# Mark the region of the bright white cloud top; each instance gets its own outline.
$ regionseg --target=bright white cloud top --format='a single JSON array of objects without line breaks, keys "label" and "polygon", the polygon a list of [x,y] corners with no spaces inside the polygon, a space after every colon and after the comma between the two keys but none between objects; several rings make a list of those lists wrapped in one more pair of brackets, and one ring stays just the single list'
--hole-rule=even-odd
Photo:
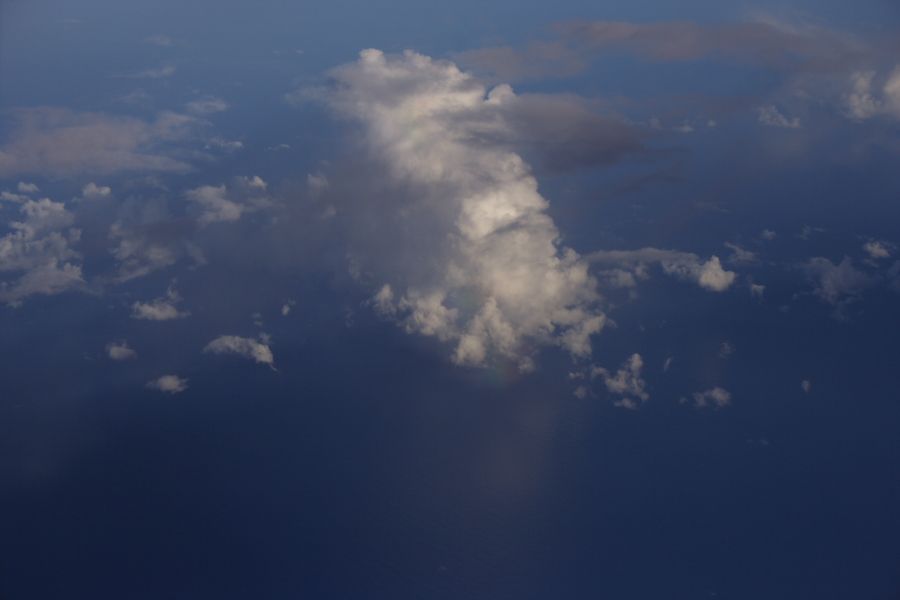
[{"label": "bright white cloud top", "polygon": [[532,356],[540,345],[557,345],[579,358],[591,355],[590,337],[601,330],[606,320],[598,305],[597,281],[588,272],[588,263],[573,250],[559,246],[559,232],[546,211],[549,203],[539,194],[537,182],[523,159],[498,140],[511,136],[502,110],[517,99],[510,86],[501,85],[490,90],[452,63],[409,52],[393,57],[371,49],[362,52],[359,61],[333,71],[337,87],[329,99],[335,110],[362,123],[368,150],[381,159],[394,183],[414,189],[415,201],[392,207],[400,227],[427,228],[433,233],[418,266],[400,261],[375,267],[381,281],[373,301],[380,312],[397,319],[408,330],[454,343],[453,361],[462,365],[481,365],[499,357],[515,361],[524,371],[532,367]]}]

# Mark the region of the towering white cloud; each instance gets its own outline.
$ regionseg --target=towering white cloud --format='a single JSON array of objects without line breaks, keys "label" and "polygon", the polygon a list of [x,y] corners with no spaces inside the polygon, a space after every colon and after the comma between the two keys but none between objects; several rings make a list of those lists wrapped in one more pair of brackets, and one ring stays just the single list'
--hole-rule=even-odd
[{"label": "towering white cloud", "polygon": [[378,291],[372,302],[381,313],[397,319],[408,331],[436,337],[455,344],[454,359],[459,364],[480,365],[498,357],[514,360],[524,369],[531,368],[531,356],[541,344],[559,345],[578,358],[591,355],[590,337],[601,330],[606,319],[598,307],[597,281],[588,273],[588,263],[573,250],[561,247],[558,234],[528,164],[503,141],[515,138],[505,111],[518,98],[509,86],[500,85],[490,90],[452,64],[408,51],[400,56],[387,56],[377,50],[365,50],[358,61],[332,72],[337,87],[329,98],[334,109],[362,123],[366,149],[382,162],[387,176],[399,191],[395,202],[389,202],[373,230],[390,238],[418,237],[418,242],[407,245],[407,253],[422,252],[413,259],[398,252],[387,264],[362,261]]}]

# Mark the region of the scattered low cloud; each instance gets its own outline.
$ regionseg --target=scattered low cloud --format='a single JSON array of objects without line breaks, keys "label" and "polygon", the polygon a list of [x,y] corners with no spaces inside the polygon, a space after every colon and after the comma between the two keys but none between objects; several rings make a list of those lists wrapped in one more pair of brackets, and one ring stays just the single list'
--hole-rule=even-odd
[{"label": "scattered low cloud", "polygon": [[18,208],[22,219],[8,223],[11,231],[0,238],[0,273],[11,273],[15,278],[11,281],[0,281],[0,302],[18,306],[25,298],[35,294],[52,295],[80,287],[84,284],[79,254],[72,247],[80,240],[81,231],[73,227],[74,215],[61,203],[44,198],[39,200],[26,199]]},{"label": "scattered low cloud", "polygon": [[592,263],[629,271],[639,280],[647,277],[647,265],[658,264],[666,274],[685,280],[692,281],[708,291],[722,292],[730,288],[734,282],[736,274],[723,268],[719,258],[714,255],[705,261],[695,254],[691,253],[653,248],[644,248],[636,250],[596,251],[586,257]]},{"label": "scattered low cloud", "polygon": [[[715,387],[701,392],[696,392],[692,394],[693,405],[697,408],[707,408],[709,407],[718,409],[730,405],[732,396],[730,392],[723,388],[719,387]],[[682,403],[686,403],[687,399],[682,399]]]},{"label": "scattered low cloud", "polygon": [[811,390],[812,386],[811,381],[807,380],[802,380],[800,386],[803,392],[808,394]]},{"label": "scattered low cloud", "polygon": [[895,249],[894,245],[888,242],[874,240],[870,240],[863,245],[863,250],[868,254],[870,258],[874,260],[890,258]]},{"label": "scattered low cloud", "polygon": [[841,262],[836,264],[823,257],[816,257],[809,260],[803,267],[807,275],[815,286],[814,293],[822,300],[834,306],[840,306],[857,299],[861,294],[863,290],[875,282],[873,277],[856,268],[849,257],[844,257]]},{"label": "scattered low cloud", "polygon": [[188,102],[185,107],[188,112],[195,115],[204,116],[220,112],[226,111],[229,107],[228,103],[223,99],[213,96],[205,96]]},{"label": "scattered low cloud", "polygon": [[162,66],[146,69],[127,76],[130,78],[143,79],[160,79],[170,77],[176,72],[177,68],[173,65],[160,65]]},{"label": "scattered low cloud", "polygon": [[181,303],[182,299],[176,290],[171,286],[164,297],[159,298],[146,302],[136,302],[132,304],[132,318],[143,320],[164,321],[184,318],[190,315],[190,312],[179,310],[178,305]]},{"label": "scattered low cloud", "polygon": [[121,340],[123,341],[111,342],[106,346],[107,353],[109,358],[116,361],[120,361],[131,360],[137,358],[137,352],[128,346],[127,341]]},{"label": "scattered low cloud", "polygon": [[82,197],[86,199],[98,199],[110,196],[112,192],[111,188],[107,186],[99,186],[93,182],[91,182],[82,187]]},{"label": "scattered low cloud", "polygon": [[156,390],[170,394],[177,394],[185,391],[188,387],[188,380],[172,374],[166,374],[145,384],[147,388]]},{"label": "scattered low cloud", "polygon": [[204,348],[204,352],[216,354],[234,354],[254,361],[261,364],[274,365],[274,357],[272,352],[265,337],[259,341],[251,338],[242,337],[230,335],[223,335],[214,339]]},{"label": "scattered low cloud", "polygon": [[218,222],[238,221],[245,212],[258,210],[271,205],[271,200],[268,196],[266,182],[257,175],[252,177],[236,177],[228,187],[224,184],[216,186],[205,185],[185,192],[187,199],[199,212],[198,222],[203,226]]},{"label": "scattered low cloud", "polygon": [[44,176],[67,177],[83,173],[108,174],[129,171],[185,172],[191,168],[188,164],[171,156],[164,148],[169,144],[186,140],[191,134],[195,124],[193,117],[167,112],[161,113],[150,122],[130,117],[114,116],[98,113],[77,112],[58,108],[33,108],[12,111],[15,124],[9,136],[0,146],[0,177],[10,177],[20,174],[35,174]]},{"label": "scattered low cloud", "polygon": [[634,353],[614,374],[602,367],[593,367],[590,372],[590,379],[601,378],[608,392],[613,395],[620,397],[614,402],[616,406],[629,409],[636,409],[650,398],[649,394],[646,390],[646,381],[640,376],[644,365],[641,354]]},{"label": "scattered low cloud", "polygon": [[758,110],[758,120],[761,124],[772,127],[792,129],[796,129],[801,127],[800,119],[797,117],[789,118],[780,112],[778,108],[773,105],[762,106]]}]

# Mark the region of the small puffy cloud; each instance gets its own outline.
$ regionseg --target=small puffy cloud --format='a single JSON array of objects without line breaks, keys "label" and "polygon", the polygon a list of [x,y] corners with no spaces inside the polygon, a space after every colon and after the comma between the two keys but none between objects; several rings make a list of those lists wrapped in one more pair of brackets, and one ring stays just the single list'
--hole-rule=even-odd
[{"label": "small puffy cloud", "polygon": [[614,402],[616,406],[629,409],[635,409],[650,398],[646,390],[646,382],[642,379],[641,374],[644,362],[640,354],[634,353],[614,374],[602,367],[592,367],[590,374],[591,379],[600,378],[603,382],[607,390],[610,394],[620,397]]},{"label": "small puffy cloud", "polygon": [[184,172],[189,170],[189,165],[168,155],[164,150],[165,145],[185,140],[190,136],[196,124],[192,117],[168,112],[161,113],[152,121],[145,121],[131,117],[120,117],[97,113],[85,113],[55,108],[16,109],[12,114],[16,122],[8,138],[0,144],[0,178],[27,173],[48,176],[70,176],[82,173],[109,174],[126,171]]},{"label": "small puffy cloud", "polygon": [[292,300],[287,300],[282,306],[280,311],[282,316],[288,316],[293,308],[296,304],[296,301]]},{"label": "small puffy cloud", "polygon": [[110,196],[112,191],[110,187],[106,186],[99,186],[93,182],[90,182],[82,188],[82,197],[89,199],[98,199]]},{"label": "small puffy cloud", "polygon": [[650,264],[659,264],[665,273],[684,280],[693,281],[706,290],[720,292],[727,290],[734,282],[736,274],[723,268],[718,256],[712,256],[705,261],[695,254],[670,250],[664,250],[653,248],[644,248],[639,250],[619,251],[600,251],[592,253],[587,257],[592,263],[611,266],[620,269],[629,270],[644,279],[646,266]]},{"label": "small puffy cloud", "polygon": [[186,110],[193,114],[202,116],[216,113],[226,111],[229,107],[228,103],[223,99],[213,96],[205,96],[189,102],[185,105]]},{"label": "small puffy cloud", "polygon": [[163,321],[184,318],[190,315],[190,312],[179,310],[178,305],[182,300],[180,296],[174,288],[170,287],[167,292],[166,296],[152,300],[146,303],[140,302],[136,302],[132,304],[132,318],[143,320]]},{"label": "small puffy cloud", "polygon": [[797,129],[801,126],[799,118],[789,118],[784,115],[773,105],[769,105],[758,108],[758,120],[761,124],[773,127]]},{"label": "small puffy cloud", "polygon": [[696,392],[692,394],[693,403],[696,408],[708,408],[706,407],[721,408],[728,406],[731,402],[731,393],[723,388],[719,387],[715,387],[701,392]]},{"label": "small puffy cloud", "polygon": [[768,229],[763,229],[760,235],[761,238],[767,241],[770,241],[775,239],[777,235],[775,231]]},{"label": "small puffy cloud", "polygon": [[259,341],[249,338],[230,335],[222,335],[213,340],[204,348],[204,352],[219,354],[234,354],[254,361],[261,364],[266,364],[272,366],[274,362],[274,357],[272,352],[265,339]]},{"label": "small puffy cloud", "polygon": [[894,249],[895,249],[894,245],[887,242],[874,240],[870,240],[863,245],[863,250],[873,259],[881,259],[890,258]]},{"label": "small puffy cloud", "polygon": [[123,361],[137,358],[137,352],[128,346],[127,342],[123,341],[111,342],[106,346],[107,353],[110,359],[117,361]]},{"label": "small puffy cloud", "polygon": [[27,182],[20,181],[17,185],[17,190],[21,193],[35,193],[39,192],[39,188],[36,184]]},{"label": "small puffy cloud", "polygon": [[856,268],[849,257],[844,257],[840,263],[836,264],[823,257],[816,257],[809,260],[803,267],[808,277],[813,283],[815,287],[814,293],[823,301],[836,306],[857,299],[863,290],[874,283],[874,278]]},{"label": "small puffy cloud", "polygon": [[263,208],[271,205],[271,200],[267,194],[267,183],[258,176],[252,177],[237,177],[228,187],[224,184],[216,186],[206,185],[187,191],[186,196],[189,201],[199,213],[198,221],[203,226],[218,222],[230,222],[239,220],[243,214]]},{"label": "small puffy cloud", "polygon": [[765,291],[765,285],[753,283],[751,282],[749,286],[750,291],[752,296],[759,299],[763,298]]},{"label": "small puffy cloud", "polygon": [[718,354],[720,358],[726,359],[730,357],[735,351],[735,347],[728,341],[723,341],[720,345]]},{"label": "small puffy cloud", "polygon": [[810,380],[802,380],[800,386],[803,392],[808,394],[811,390],[812,385]]},{"label": "small puffy cloud", "polygon": [[185,391],[188,387],[188,380],[172,374],[166,374],[145,384],[147,388],[152,389],[171,394],[176,394]]}]

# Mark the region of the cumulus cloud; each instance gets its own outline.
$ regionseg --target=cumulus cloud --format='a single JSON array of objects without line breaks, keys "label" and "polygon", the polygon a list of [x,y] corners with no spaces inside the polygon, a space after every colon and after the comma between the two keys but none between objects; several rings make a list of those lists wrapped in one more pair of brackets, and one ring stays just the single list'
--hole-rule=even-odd
[{"label": "cumulus cloud", "polygon": [[[377,50],[365,50],[358,61],[333,71],[334,87],[327,99],[335,110],[361,124],[367,150],[381,165],[395,193],[387,199],[367,198],[369,206],[361,209],[371,235],[365,239],[356,238],[358,276],[375,282],[373,304],[382,315],[398,320],[407,331],[430,336],[454,344],[453,360],[462,365],[482,365],[498,357],[517,362],[522,369],[531,369],[533,353],[542,345],[559,345],[577,358],[591,355],[590,337],[601,330],[606,320],[598,305],[597,281],[588,273],[588,263],[574,251],[560,246],[558,229],[546,213],[548,203],[540,194],[528,164],[510,146],[520,135],[508,115],[520,100],[507,85],[490,90],[453,64],[410,52],[390,57]],[[403,249],[393,253],[377,246],[392,244]]]},{"label": "cumulus cloud", "polygon": [[803,392],[808,394],[811,390],[812,386],[811,382],[808,380],[802,380],[800,386]]},{"label": "cumulus cloud", "polygon": [[728,406],[731,402],[731,393],[720,387],[716,387],[700,392],[696,392],[692,394],[693,403],[696,408],[708,408],[706,407],[721,408]]},{"label": "cumulus cloud", "polygon": [[885,116],[900,119],[900,66],[896,66],[892,72],[880,80],[875,70],[858,71],[851,75],[851,90],[845,97],[846,110],[849,117],[856,120],[864,120],[879,116]]},{"label": "cumulus cloud", "polygon": [[757,259],[756,254],[743,248],[736,244],[727,242],[723,245],[732,250],[732,255],[728,258],[729,262],[736,264],[754,263]]},{"label": "cumulus cloud", "polygon": [[692,282],[709,291],[722,292],[728,289],[734,282],[736,274],[723,268],[718,256],[712,256],[705,261],[696,254],[691,253],[653,248],[644,248],[636,250],[597,251],[590,254],[587,259],[593,263],[628,271],[640,279],[647,278],[647,265],[658,264],[666,274]]},{"label": "cumulus cloud", "polygon": [[266,364],[270,366],[274,365],[274,357],[265,337],[258,341],[251,338],[242,337],[230,335],[222,335],[209,342],[203,352],[218,354],[234,354],[254,361],[261,364]]},{"label": "cumulus cloud", "polygon": [[258,176],[254,177],[237,177],[229,187],[224,184],[216,186],[206,185],[187,191],[186,197],[199,213],[198,221],[203,226],[218,222],[238,221],[244,213],[266,207],[271,205],[271,201],[267,194],[267,183]]},{"label": "cumulus cloud", "polygon": [[82,188],[82,197],[89,199],[98,199],[110,196],[112,191],[110,187],[106,186],[99,186],[93,182],[90,182]]},{"label": "cumulus cloud", "polygon": [[758,120],[761,124],[773,127],[795,129],[801,126],[799,118],[788,118],[783,114],[773,105],[762,106],[758,110]]},{"label": "cumulus cloud", "polygon": [[894,245],[887,242],[875,240],[870,240],[863,245],[863,249],[869,256],[872,260],[890,258],[894,249]]},{"label": "cumulus cloud", "polygon": [[123,361],[137,358],[137,352],[128,346],[127,341],[121,340],[123,341],[111,342],[106,346],[107,353],[110,359],[117,361]]},{"label": "cumulus cloud", "polygon": [[188,380],[172,374],[166,374],[145,384],[147,388],[152,389],[171,394],[176,394],[185,391],[188,387]]},{"label": "cumulus cloud", "polygon": [[836,264],[823,257],[816,257],[809,260],[803,267],[807,275],[815,286],[814,292],[820,299],[834,306],[838,306],[857,299],[865,288],[874,283],[874,278],[856,268],[849,257],[844,257],[840,263]]},{"label": "cumulus cloud", "polygon": [[21,193],[26,193],[30,194],[39,192],[39,187],[33,183],[19,181],[17,185],[17,190]]},{"label": "cumulus cloud", "polygon": [[163,321],[184,318],[190,315],[190,312],[179,310],[178,305],[183,300],[176,290],[171,286],[164,297],[158,298],[145,303],[143,302],[136,302],[132,304],[132,318],[144,320]]},{"label": "cumulus cloud", "polygon": [[190,169],[189,164],[160,152],[165,145],[187,139],[195,123],[192,117],[169,112],[162,113],[150,122],[130,117],[119,117],[96,113],[85,113],[55,108],[18,109],[12,113],[17,122],[9,137],[0,146],[0,178],[26,173],[47,176],[70,176],[81,173],[110,174],[125,171],[151,171],[184,172]]},{"label": "cumulus cloud", "polygon": [[[607,390],[610,394],[620,397],[613,403],[617,406],[629,409],[635,409],[650,398],[646,390],[646,382],[641,376],[643,365],[643,360],[640,354],[634,353],[614,374],[602,367],[593,367],[590,372],[591,379],[600,378],[603,382]],[[669,358],[663,368],[667,369],[670,362]]]},{"label": "cumulus cloud", "polygon": [[0,273],[12,273],[16,278],[12,281],[0,281],[0,301],[14,305],[21,303],[27,297],[35,294],[52,295],[81,286],[83,282],[79,255],[71,246],[80,240],[81,231],[72,227],[74,215],[61,203],[46,198],[38,200],[25,200],[18,209],[22,219],[8,223],[11,231],[0,238]]}]

